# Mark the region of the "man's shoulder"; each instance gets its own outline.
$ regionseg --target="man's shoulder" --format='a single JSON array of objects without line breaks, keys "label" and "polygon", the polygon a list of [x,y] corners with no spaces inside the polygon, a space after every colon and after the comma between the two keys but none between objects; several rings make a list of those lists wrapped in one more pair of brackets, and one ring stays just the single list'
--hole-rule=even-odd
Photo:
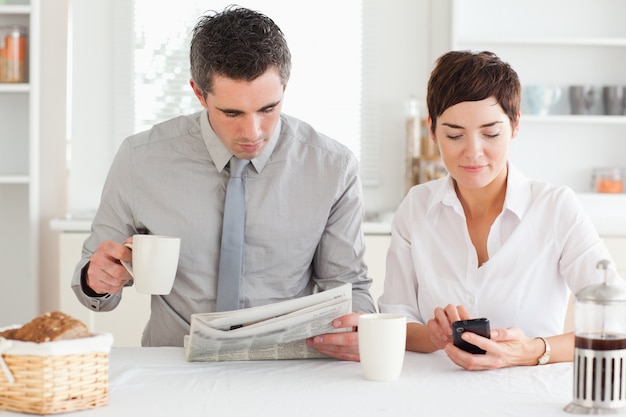
[{"label": "man's shoulder", "polygon": [[289,139],[288,141],[284,141],[286,145],[298,147],[305,150],[330,154],[342,158],[350,158],[354,157],[353,153],[348,147],[336,140],[320,132],[307,122],[292,116],[285,114],[281,114],[282,124],[282,130],[281,135]]},{"label": "man's shoulder", "polygon": [[129,137],[128,141],[131,147],[137,147],[149,144],[152,144],[190,136],[200,133],[200,114],[203,112],[198,112],[193,114],[179,116],[154,124],[151,128],[135,134]]}]

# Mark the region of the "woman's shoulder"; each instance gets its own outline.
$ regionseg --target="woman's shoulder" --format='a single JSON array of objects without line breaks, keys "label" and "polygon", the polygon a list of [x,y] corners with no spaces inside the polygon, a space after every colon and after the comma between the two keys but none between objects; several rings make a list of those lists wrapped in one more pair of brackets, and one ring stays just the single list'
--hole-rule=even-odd
[{"label": "woman's shoulder", "polygon": [[542,199],[551,200],[555,202],[562,201],[568,201],[577,200],[576,194],[570,186],[563,185],[559,185],[548,182],[536,180],[529,180],[530,189],[534,199]]},{"label": "woman's shoulder", "polygon": [[558,185],[542,181],[530,181],[531,199],[530,207],[534,211],[538,211],[544,215],[552,216],[560,223],[567,223],[566,218],[575,221],[585,215],[585,210],[580,200],[571,187],[563,185]]}]

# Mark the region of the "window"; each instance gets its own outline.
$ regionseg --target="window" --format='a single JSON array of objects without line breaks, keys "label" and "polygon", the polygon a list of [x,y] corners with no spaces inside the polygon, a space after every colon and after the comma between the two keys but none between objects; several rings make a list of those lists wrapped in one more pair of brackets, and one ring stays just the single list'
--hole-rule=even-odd
[{"label": "window", "polygon": [[[292,54],[292,71],[282,112],[298,117],[311,124],[319,131],[345,144],[359,157],[367,152],[362,147],[361,95],[362,7],[362,0],[319,0],[305,3],[289,0],[251,0],[237,4],[258,10],[272,18],[284,32]],[[198,18],[208,10],[221,10],[232,1],[180,0],[176,2],[157,0],[134,0],[133,94],[132,131],[146,130],[155,123],[181,114],[193,112],[201,108],[189,85],[189,49],[190,33]]]},{"label": "window", "polygon": [[[199,108],[188,84],[188,35],[197,18],[210,7],[220,11],[226,4],[225,0],[181,0],[174,2],[135,0],[68,0],[68,96],[67,123],[69,208],[71,212],[89,212],[97,208],[102,186],[114,155],[124,139],[134,133],[171,116],[194,111]],[[309,122],[319,130],[349,146],[360,159],[361,177],[365,192],[384,193],[382,197],[371,193],[370,205],[395,204],[395,169],[382,169],[387,154],[397,153],[393,138],[402,138],[403,123],[395,121],[394,103],[405,99],[406,77],[395,76],[397,45],[414,38],[403,33],[415,25],[398,25],[396,15],[386,25],[387,13],[410,17],[403,9],[389,8],[377,1],[355,0],[304,2],[285,0],[249,0],[244,6],[260,10],[271,16],[285,32],[293,57],[292,75],[285,98],[284,111]],[[173,41],[164,42],[161,33],[168,33],[174,27]],[[383,127],[387,146],[383,149],[381,140]],[[181,63],[173,65],[173,56],[179,56]],[[394,76],[387,78],[386,73],[394,67]],[[148,38],[148,34],[157,32],[157,37]],[[413,0],[402,0],[413,6]],[[362,45],[369,45],[364,54]],[[411,70],[409,81],[415,78]]]}]

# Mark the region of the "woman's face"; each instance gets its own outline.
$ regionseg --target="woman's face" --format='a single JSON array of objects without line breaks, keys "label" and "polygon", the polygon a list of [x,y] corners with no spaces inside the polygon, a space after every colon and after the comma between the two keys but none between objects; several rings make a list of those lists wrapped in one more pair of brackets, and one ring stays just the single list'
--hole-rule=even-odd
[{"label": "woman's face", "polygon": [[507,173],[506,166],[510,141],[517,135],[519,128],[519,122],[512,126],[510,120],[493,96],[480,101],[474,101],[462,102],[448,108],[437,118],[437,124],[431,133],[432,138],[438,145],[442,158],[447,170],[455,180],[459,189],[480,189],[488,186],[496,180],[505,180]]}]

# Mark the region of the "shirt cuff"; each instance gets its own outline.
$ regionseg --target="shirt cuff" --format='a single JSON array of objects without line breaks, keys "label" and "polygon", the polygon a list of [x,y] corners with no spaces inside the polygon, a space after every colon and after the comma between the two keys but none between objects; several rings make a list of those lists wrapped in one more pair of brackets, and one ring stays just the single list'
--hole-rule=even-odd
[{"label": "shirt cuff", "polygon": [[86,296],[93,298],[98,298],[105,297],[109,294],[106,293],[102,294],[96,293],[87,283],[87,271],[90,264],[90,262],[89,262],[82,268],[81,273],[81,289]]}]

